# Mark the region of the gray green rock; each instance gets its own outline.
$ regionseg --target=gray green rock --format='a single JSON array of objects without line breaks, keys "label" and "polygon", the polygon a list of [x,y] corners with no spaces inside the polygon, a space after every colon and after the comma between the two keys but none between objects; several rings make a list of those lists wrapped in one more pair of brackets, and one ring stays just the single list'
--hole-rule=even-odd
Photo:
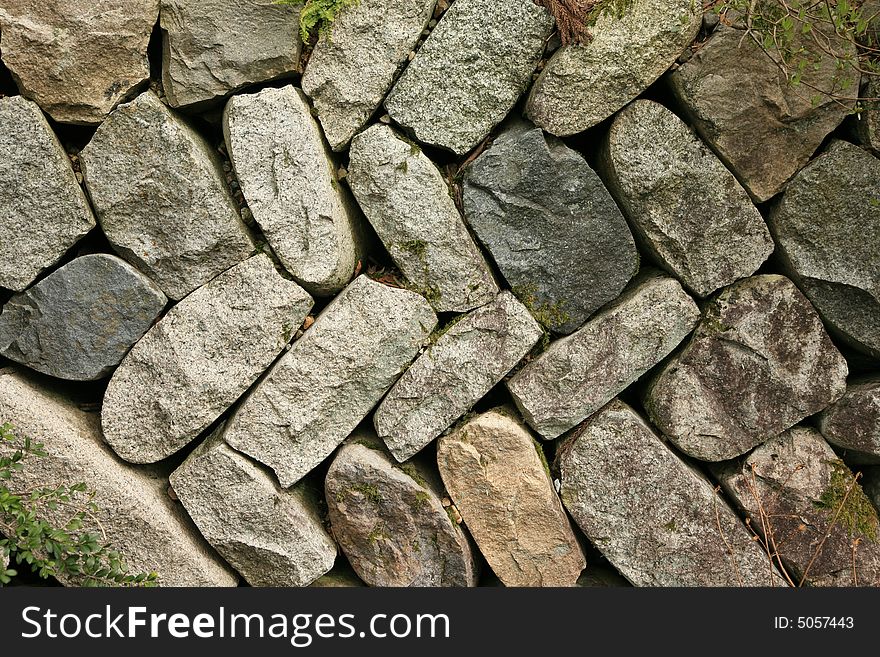
[{"label": "gray green rock", "polygon": [[871,375],[853,379],[848,382],[846,392],[839,400],[824,410],[818,417],[817,427],[827,441],[841,450],[849,463],[859,463],[880,464],[880,375]]}]

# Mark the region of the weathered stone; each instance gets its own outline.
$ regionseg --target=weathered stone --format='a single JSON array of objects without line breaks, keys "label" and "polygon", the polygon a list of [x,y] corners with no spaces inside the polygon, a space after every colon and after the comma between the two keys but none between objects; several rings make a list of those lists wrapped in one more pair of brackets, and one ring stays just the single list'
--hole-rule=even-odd
[{"label": "weathered stone", "polygon": [[555,491],[542,450],[510,409],[496,409],[472,418],[438,441],[437,461],[444,484],[471,534],[494,572],[506,586],[574,586],[586,564],[583,553]]},{"label": "weathered stone", "polygon": [[349,183],[355,196],[368,219],[396,263],[415,289],[423,293],[437,311],[467,311],[488,302],[498,294],[498,287],[483,256],[468,232],[439,170],[419,148],[399,138],[389,127],[379,125],[370,128],[355,137],[350,152]]},{"label": "weathered stone", "polygon": [[341,151],[378,108],[432,16],[437,0],[380,0],[371,2],[360,2],[342,11],[332,23],[332,32],[319,38],[311,54],[302,79],[302,90],[311,97],[325,134],[333,150]]},{"label": "weathered stone", "polygon": [[494,301],[455,320],[442,334],[408,369],[389,392],[376,411],[374,421],[377,432],[399,462],[410,458],[445,430],[491,390],[541,339],[543,332],[524,306],[509,292],[504,291]]},{"label": "weathered stone", "polygon": [[257,93],[232,96],[223,114],[224,138],[243,193],[256,220],[279,259],[300,284],[316,295],[333,295],[348,283],[357,264],[360,252],[356,211],[351,200],[338,183],[333,162],[303,93],[291,86],[280,88],[267,88]]},{"label": "weathered stone", "polygon": [[636,0],[618,16],[614,10],[606,11],[590,29],[592,40],[587,44],[563,47],[553,55],[532,88],[527,105],[527,114],[536,124],[553,134],[563,136],[581,132],[603,121],[640,94],[666,71],[696,36],[701,24],[701,5],[690,0]]},{"label": "weathered stone", "polygon": [[426,342],[437,322],[436,316],[422,297],[409,291],[389,287],[361,275],[331,301],[313,324],[248,396],[228,424],[225,439],[233,447],[271,467],[285,487],[291,486],[322,461],[352,432],[393,384]]},{"label": "weathered stone", "polygon": [[445,14],[387,97],[384,105],[392,118],[422,142],[441,147],[462,155],[474,148],[505,118],[526,88],[543,52],[545,43],[555,24],[548,11],[529,0],[457,0]]},{"label": "weathered stone", "polygon": [[3,165],[0,169],[0,267],[0,287],[18,291],[25,289],[44,269],[56,263],[73,244],[95,226],[95,220],[65,152],[37,105],[21,97],[0,97],[0,148],[3,154]]},{"label": "weathered stone", "polygon": [[739,29],[720,24],[709,40],[684,64],[669,76],[670,86],[690,122],[756,200],[762,202],[777,194],[786,182],[806,163],[828,134],[832,132],[850,112],[851,103],[831,96],[842,91],[834,57],[822,54],[818,70],[809,65],[803,72],[802,84],[796,87],[789,83],[779,65]]},{"label": "weathered stone", "polygon": [[848,462],[880,464],[880,376],[874,375],[853,380],[848,383],[846,393],[836,402],[827,408],[819,415],[817,427],[828,442],[845,450],[844,455]]},{"label": "weathered stone", "polygon": [[778,245],[780,255],[792,277],[832,329],[850,345],[876,358],[880,358],[880,161],[859,148],[838,140],[821,156],[804,169],[791,181],[780,201],[770,212],[769,225]]},{"label": "weathered stone", "polygon": [[165,307],[167,299],[160,289],[145,276],[124,261],[112,255],[94,254],[76,258],[27,290],[11,298],[0,313],[0,354],[36,370],[59,378],[80,381],[94,380],[109,375],[129,350],[152,325]]},{"label": "weathered stone", "polygon": [[0,10],[0,47],[3,63],[11,72],[22,94],[38,103],[55,120],[63,123],[99,124],[118,103],[128,98],[148,80],[150,74],[147,50],[152,31],[159,14],[159,0],[78,0],[74,3],[39,0],[4,0]]},{"label": "weathered stone", "polygon": [[99,128],[80,156],[84,177],[102,229],[117,252],[153,279],[171,299],[177,300],[249,255],[253,247],[224,181],[217,157],[205,140],[182,120],[170,112],[152,92],[146,92],[133,101],[120,106]]},{"label": "weathered stone", "polygon": [[704,310],[704,317],[688,344],[660,370],[649,384],[644,396],[644,404],[653,423],[686,454],[702,460],[719,461],[738,456],[784,431],[806,417],[820,411],[844,395],[847,363],[831,341],[814,309],[788,278],[776,275],[762,275],[745,279],[724,289]]},{"label": "weathered stone", "polygon": [[365,432],[355,434],[338,452],[327,473],[325,491],[333,534],[360,578],[370,586],[476,586],[477,573],[468,536],[451,518],[441,502],[442,490],[433,471],[412,461],[400,467],[383,448],[375,436]]},{"label": "weathered stone", "polygon": [[699,309],[677,281],[668,277],[652,273],[638,279],[620,298],[572,335],[556,341],[540,356],[528,364],[507,382],[507,387],[528,423],[545,438],[553,439],[574,427],[603,406],[663,359],[691,332],[699,318]]},{"label": "weathered stone", "polygon": [[805,427],[796,427],[770,440],[743,459],[721,467],[717,474],[725,490],[750,517],[750,526],[763,537],[772,536],[771,546],[775,545],[788,576],[794,585],[831,586],[880,586],[880,523],[875,510],[852,474],[816,430]]},{"label": "weathered stone", "polygon": [[877,511],[880,512],[880,466],[869,467],[864,469],[864,479],[862,484],[864,492],[868,497]]},{"label": "weathered stone", "polygon": [[[873,150],[875,154],[880,155],[880,101],[876,100],[880,97],[880,85],[874,77],[869,77],[861,97],[875,99],[864,104],[866,108],[855,117],[855,131],[860,143]],[[878,20],[878,33],[880,33],[880,20]]]},{"label": "weathered stone", "polygon": [[289,490],[280,488],[273,475],[227,445],[218,431],[197,448],[171,475],[170,480],[174,492],[209,543],[253,586],[306,586],[332,568],[337,554],[336,544],[325,529],[319,513],[317,494],[303,484]]},{"label": "weathered stone", "polygon": [[[167,495],[168,480],[153,468],[132,466],[121,462],[102,441],[98,416],[80,410],[75,402],[52,391],[12,368],[0,370],[0,418],[11,423],[16,435],[29,437],[45,445],[48,456],[28,460],[27,467],[16,474],[16,485],[25,490],[69,486],[82,482],[95,494],[93,500],[99,510],[86,516],[83,530],[105,538],[113,548],[121,553],[131,572],[157,572],[160,586],[234,586],[238,579],[201,537],[183,512]],[[46,512],[51,523],[69,519],[70,509],[62,508]],[[72,580],[62,577],[62,583],[73,584]]]},{"label": "weathered stone", "polygon": [[765,222],[740,184],[711,151],[677,116],[658,103],[638,99],[617,115],[606,138],[602,155],[604,179],[643,245],[659,262],[699,296],[706,296],[718,289],[754,273],[773,251],[774,245]]},{"label": "weathered stone", "polygon": [[299,33],[299,7],[259,0],[162,0],[160,23],[163,38],[162,81],[170,105],[174,107],[187,106],[214,100],[247,85],[293,75],[298,67],[301,44]]},{"label": "weathered stone", "polygon": [[516,121],[507,126],[491,147],[468,168],[465,177],[463,199],[466,218],[514,291],[543,323],[555,332],[570,333],[578,328],[600,307],[617,296],[639,268],[639,259],[631,232],[610,194],[582,156],[553,137],[546,137],[540,129],[522,121]]},{"label": "weathered stone", "polygon": [[765,586],[782,584],[779,574],[735,514],[704,477],[677,457],[629,406],[615,400],[587,421],[573,438],[563,444],[557,457],[561,480],[561,492],[563,503],[582,530],[620,573],[636,586]]}]

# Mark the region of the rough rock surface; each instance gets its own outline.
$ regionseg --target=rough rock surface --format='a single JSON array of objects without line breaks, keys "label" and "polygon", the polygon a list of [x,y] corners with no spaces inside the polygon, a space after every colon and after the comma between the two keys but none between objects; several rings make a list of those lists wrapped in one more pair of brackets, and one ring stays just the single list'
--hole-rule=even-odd
[{"label": "rough rock surface", "polygon": [[278,275],[267,255],[254,256],[225,272],[181,301],[135,346],[112,377],[103,400],[102,421],[105,439],[122,459],[137,463],[150,463],[166,458],[192,441],[240,397],[272,363],[302,323],[313,304],[311,297],[297,285]]},{"label": "rough rock surface", "polygon": [[469,234],[440,171],[420,149],[400,138],[388,126],[374,126],[356,136],[351,147],[348,180],[354,194],[365,214],[392,257],[414,289],[423,292],[437,311],[467,311],[490,301],[498,294],[498,289],[484,257]]},{"label": "rough rock surface", "polygon": [[603,121],[641,93],[665,72],[697,35],[702,17],[699,4],[689,0],[636,0],[618,17],[611,10],[602,15],[590,30],[593,37],[589,44],[563,47],[550,59],[532,88],[527,105],[527,115],[538,125],[553,134],[563,136],[581,132]]},{"label": "rough rock surface", "polygon": [[302,79],[302,89],[312,100],[327,139],[334,151],[342,150],[378,108],[432,16],[437,0],[380,0],[371,2],[360,2],[342,11],[333,22],[330,34],[320,38],[312,51]]},{"label": "rough rock surface", "polygon": [[327,457],[355,428],[394,383],[424,345],[437,323],[436,316],[422,297],[406,290],[391,288],[362,275],[335,297],[312,325],[248,396],[228,424],[224,439],[233,447],[271,467],[285,488],[295,483]]},{"label": "rough rock surface", "polygon": [[852,380],[848,383],[846,393],[836,402],[824,410],[819,416],[817,426],[824,437],[829,443],[845,450],[844,455],[848,462],[880,464],[880,375],[873,375]]},{"label": "rough rock surface", "polygon": [[873,467],[864,468],[864,479],[862,484],[864,492],[868,497],[876,510],[880,513],[880,465]]},{"label": "rough rock surface", "polygon": [[[0,369],[0,417],[10,419],[17,435],[28,436],[44,444],[49,456],[33,459],[17,476],[23,489],[49,487],[85,482],[99,510],[84,526],[85,531],[106,536],[109,543],[124,556],[131,572],[158,572],[160,586],[235,586],[238,578],[203,540],[184,513],[167,495],[167,479],[151,468],[135,467],[120,462],[102,440],[97,415],[81,411],[75,402],[49,390],[12,368]],[[70,511],[65,510],[58,515],[66,520]]]},{"label": "rough rock surface", "polygon": [[392,118],[422,142],[441,147],[462,155],[477,146],[510,111],[527,86],[554,25],[550,14],[531,0],[457,0],[445,14],[387,97],[384,105]]},{"label": "rough rock surface", "polygon": [[249,255],[254,250],[223,179],[217,158],[206,141],[182,120],[170,112],[152,92],[146,92],[133,101],[120,106],[99,128],[80,156],[84,177],[101,226],[115,250],[155,281],[171,299],[177,300]]},{"label": "rough rock surface", "polygon": [[769,222],[783,260],[795,281],[833,330],[852,346],[880,359],[880,161],[861,149],[845,142],[833,142],[827,152],[815,160],[792,180],[778,204],[771,210]]},{"label": "rough rock surface", "polygon": [[332,568],[337,554],[336,544],[325,529],[320,515],[316,493],[302,484],[290,490],[280,488],[273,475],[227,445],[216,432],[192,453],[171,475],[170,481],[174,491],[205,538],[252,586],[292,587],[308,585]]},{"label": "rough rock surface", "polygon": [[469,538],[450,517],[440,500],[441,490],[428,469],[413,462],[400,466],[382,448],[378,440],[369,433],[358,432],[340,449],[329,468],[325,482],[326,497],[333,534],[360,578],[370,586],[476,586],[477,573]]},{"label": "rough rock surface", "polygon": [[586,564],[583,553],[555,491],[541,448],[509,409],[496,409],[472,418],[438,441],[437,461],[444,484],[472,536],[494,572],[505,586],[574,586]]},{"label": "rough rock surface", "polygon": [[504,291],[493,301],[455,320],[442,334],[408,369],[389,392],[376,411],[374,421],[377,432],[399,462],[403,462],[411,457],[444,431],[492,389],[539,341],[543,332],[524,306],[509,292]]},{"label": "rough rock surface", "polygon": [[776,275],[762,275],[745,279],[725,289],[704,308],[704,317],[688,344],[657,373],[645,392],[644,404],[653,423],[684,452],[700,460],[719,461],[736,457],[787,429],[806,417],[820,411],[844,395],[847,363],[831,341],[813,307],[788,278]]},{"label": "rough rock surface", "polygon": [[256,220],[277,256],[298,282],[315,295],[334,294],[348,283],[357,264],[360,252],[356,208],[337,181],[333,163],[304,95],[292,86],[268,88],[257,93],[235,95],[227,104],[223,119],[225,140],[243,193]]},{"label": "rough rock surface", "polygon": [[637,99],[616,116],[604,143],[602,172],[606,183],[647,251],[697,295],[706,296],[718,289],[754,273],[773,251],[774,245],[764,220],[741,185],[712,152],[677,116],[658,103]]},{"label": "rough rock surface", "polygon": [[638,279],[620,298],[590,321],[579,331],[555,342],[542,354],[528,364],[507,382],[507,386],[528,423],[545,438],[553,439],[574,427],[603,406],[669,354],[693,329],[699,318],[699,309],[677,281],[667,276],[652,273]]},{"label": "rough rock surface", "polygon": [[[866,104],[865,110],[858,115],[855,120],[856,134],[862,144],[872,149],[876,154],[880,155],[880,102],[874,101]],[[868,98],[880,99],[880,85],[874,77],[869,77],[866,86],[861,95]],[[880,21],[878,21],[878,34],[880,34]]]},{"label": "rough rock surface", "polygon": [[37,105],[19,96],[0,98],[0,148],[3,154],[3,165],[0,169],[0,235],[0,287],[18,291],[25,289],[44,269],[56,263],[73,244],[95,226],[95,220],[83,193],[77,182],[68,157]]},{"label": "rough rock surface", "polygon": [[112,255],[94,254],[76,258],[27,290],[11,298],[0,313],[0,355],[57,378],[80,381],[94,380],[109,375],[129,350],[152,325],[165,307],[167,298],[155,284],[126,262]]},{"label": "rough rock surface", "polygon": [[787,572],[795,586],[803,583],[814,586],[880,586],[880,522],[874,509],[850,471],[816,430],[806,427],[795,427],[757,448],[744,459],[728,464],[718,471],[718,477],[726,491],[751,518],[751,527],[763,534],[768,526]]},{"label": "rough rock surface", "polygon": [[715,493],[712,484],[676,456],[630,406],[615,400],[585,423],[577,435],[562,446],[557,457],[561,480],[561,494],[564,505],[584,532],[621,574],[636,586],[764,586],[781,584],[781,580],[769,560],[724,500]]},{"label": "rough rock surface", "polygon": [[148,80],[150,72],[147,52],[148,44],[159,13],[159,0],[78,0],[74,2],[35,0],[4,0],[0,10],[0,49],[4,65],[10,70],[22,94],[35,101],[55,120],[64,123],[99,124],[119,102],[128,98]]},{"label": "rough rock surface", "polygon": [[162,0],[160,23],[163,39],[162,76],[163,87],[171,106],[176,107],[192,105],[219,98],[244,86],[292,75],[298,67],[301,44],[299,33],[299,8],[258,0]]}]

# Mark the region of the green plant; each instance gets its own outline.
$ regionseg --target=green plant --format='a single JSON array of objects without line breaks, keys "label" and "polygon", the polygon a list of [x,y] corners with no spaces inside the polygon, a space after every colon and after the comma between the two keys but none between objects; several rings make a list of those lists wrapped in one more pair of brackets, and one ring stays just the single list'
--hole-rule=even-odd
[{"label": "green plant", "polygon": [[[19,489],[16,485],[29,459],[48,456],[44,446],[28,437],[17,436],[9,423],[0,425],[0,551],[10,556],[10,564],[25,564],[42,579],[60,575],[83,586],[153,586],[158,580],[157,573],[130,573],[125,565],[123,556],[108,545],[106,539],[83,529],[87,524],[101,526],[96,516],[98,508],[94,501],[94,493],[88,491],[85,483],[45,488]],[[19,573],[12,567],[0,570],[0,586],[8,584]]]},{"label": "green plant", "polygon": [[303,5],[300,15],[300,35],[303,42],[308,43],[315,36],[316,30],[319,37],[326,36],[329,32],[332,23],[343,9],[357,4],[360,0],[277,0],[277,4],[290,5]]}]

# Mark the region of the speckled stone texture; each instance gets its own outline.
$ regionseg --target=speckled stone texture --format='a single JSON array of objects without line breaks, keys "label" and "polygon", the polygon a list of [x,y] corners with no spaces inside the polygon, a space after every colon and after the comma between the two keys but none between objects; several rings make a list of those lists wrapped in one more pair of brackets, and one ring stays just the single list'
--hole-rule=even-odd
[{"label": "speckled stone texture", "polygon": [[824,410],[818,417],[817,427],[828,442],[841,449],[848,462],[864,464],[880,464],[880,375],[869,375],[852,378],[847,384],[846,393],[836,402]]}]

